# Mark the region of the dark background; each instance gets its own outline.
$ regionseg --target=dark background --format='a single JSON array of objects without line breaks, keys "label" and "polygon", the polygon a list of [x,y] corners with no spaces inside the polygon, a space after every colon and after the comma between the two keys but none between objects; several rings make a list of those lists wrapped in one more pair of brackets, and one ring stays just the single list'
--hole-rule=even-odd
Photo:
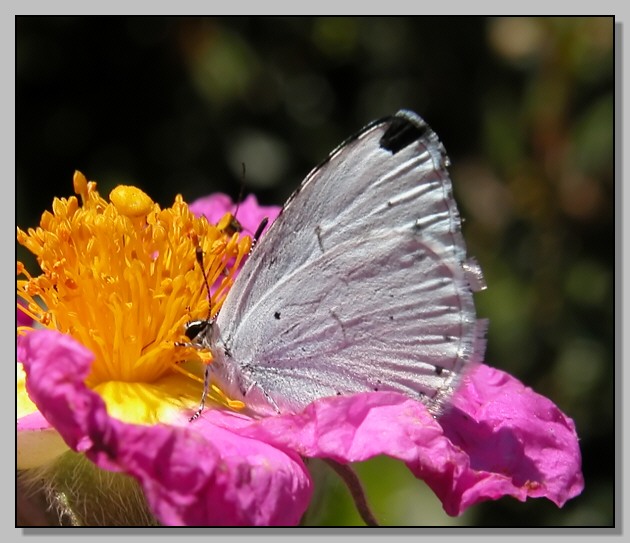
[{"label": "dark background", "polygon": [[[377,515],[384,524],[491,526],[600,526],[613,524],[614,466],[614,297],[615,225],[613,159],[613,115],[614,107],[613,20],[609,18],[440,18],[428,17],[318,18],[16,17],[16,215],[20,228],[35,226],[54,198],[72,195],[72,175],[76,168],[97,182],[104,197],[118,183],[138,185],[163,206],[169,206],[178,192],[188,201],[217,190],[237,197],[243,178],[241,163],[246,163],[245,188],[265,204],[281,204],[309,170],[345,138],[370,121],[405,107],[419,112],[439,134],[453,162],[451,172],[469,249],[482,265],[489,289],[477,296],[479,315],[490,319],[486,362],[508,371],[556,403],[575,420],[581,440],[586,487],[582,495],[560,509],[543,499],[521,503],[509,498],[476,506],[457,519],[446,516],[435,496],[397,464],[381,458],[358,467]],[[321,466],[314,465],[319,490],[305,524],[360,524],[343,486]],[[18,246],[18,259],[33,263]]]}]

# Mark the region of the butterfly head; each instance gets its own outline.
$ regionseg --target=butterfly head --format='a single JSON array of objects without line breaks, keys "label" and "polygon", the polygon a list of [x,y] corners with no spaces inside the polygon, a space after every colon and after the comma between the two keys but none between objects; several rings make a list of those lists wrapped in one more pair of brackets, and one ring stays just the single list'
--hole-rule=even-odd
[{"label": "butterfly head", "polygon": [[184,332],[186,336],[190,341],[190,345],[199,348],[206,349],[210,348],[210,344],[213,330],[214,320],[195,320],[186,323]]}]

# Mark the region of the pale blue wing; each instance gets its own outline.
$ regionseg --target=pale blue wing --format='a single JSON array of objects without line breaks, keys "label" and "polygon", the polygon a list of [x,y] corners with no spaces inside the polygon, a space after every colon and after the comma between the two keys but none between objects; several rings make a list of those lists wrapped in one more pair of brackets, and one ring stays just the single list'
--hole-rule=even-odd
[{"label": "pale blue wing", "polygon": [[482,359],[484,324],[476,319],[471,290],[482,286],[481,271],[467,259],[459,218],[446,168],[448,159],[440,142],[425,122],[412,112],[400,112],[397,116],[373,124],[334,151],[326,162],[309,174],[245,264],[217,318],[216,374],[232,392],[244,394],[248,403],[268,407],[270,403],[287,410],[299,409],[318,397],[368,390],[398,390],[423,401],[437,413],[466,365]]}]

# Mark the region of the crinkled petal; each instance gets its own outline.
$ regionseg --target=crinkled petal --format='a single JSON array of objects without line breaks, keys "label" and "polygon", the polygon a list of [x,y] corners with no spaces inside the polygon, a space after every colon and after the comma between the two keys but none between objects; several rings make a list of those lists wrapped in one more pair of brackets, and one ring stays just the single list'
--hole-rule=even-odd
[{"label": "crinkled petal", "polygon": [[26,388],[29,396],[45,419],[55,427],[70,447],[76,450],[82,450],[90,447],[86,435],[81,430],[96,422],[87,419],[95,414],[95,405],[103,402],[99,396],[78,394],[76,390],[80,383],[85,389],[83,382],[87,376],[93,357],[91,352],[70,337],[51,330],[35,330],[20,338],[17,354],[18,360],[22,362],[27,375]]},{"label": "crinkled petal", "polygon": [[280,451],[265,443],[239,436],[215,425],[199,422],[194,430],[162,426],[154,427],[134,427],[119,435],[124,436],[125,446],[119,453],[117,464],[140,481],[146,493],[150,506],[162,523],[170,525],[205,525],[226,526],[249,525],[296,525],[307,508],[311,495],[311,482],[305,467],[297,455]]},{"label": "crinkled petal", "polygon": [[83,384],[93,359],[92,353],[68,336],[49,330],[36,330],[23,337],[18,346],[18,357],[23,362],[27,377],[26,385],[29,394],[47,420],[56,428],[70,447],[85,454],[101,468],[129,473],[141,483],[152,509],[162,523],[172,525],[292,525],[297,523],[307,507],[311,493],[311,481],[302,461],[294,452],[275,449],[271,445],[238,435],[204,420],[185,428],[162,425],[144,426],[123,423],[108,416],[103,400]]},{"label": "crinkled petal", "polygon": [[[266,228],[268,228],[278,216],[281,208],[277,206],[260,206],[254,194],[249,194],[238,206],[238,211],[236,217],[244,228],[250,235],[255,233],[262,220],[266,217],[270,220]],[[228,212],[235,213],[237,206],[228,195],[220,193],[214,193],[196,200],[189,205],[189,209],[196,215],[200,216],[204,215],[211,224],[217,224],[224,214]]]},{"label": "crinkled petal", "polygon": [[397,393],[379,392],[326,398],[313,402],[300,413],[271,417],[252,422],[242,422],[235,424],[232,419],[219,412],[206,413],[217,424],[228,424],[241,434],[260,439],[279,447],[296,451],[307,457],[326,457],[343,463],[363,461],[379,454],[386,454],[409,463],[420,461],[427,465],[442,461],[445,456],[435,454],[439,451],[457,455],[462,453],[443,436],[442,428],[421,403]]},{"label": "crinkled petal", "polygon": [[528,497],[546,497],[561,507],[568,500],[580,494],[585,486],[581,470],[581,455],[574,423],[567,417],[548,399],[538,394],[505,372],[481,364],[469,374],[455,396],[452,408],[440,420],[446,436],[469,455],[471,469],[487,475],[462,490],[461,500],[448,508],[459,513],[472,504],[487,499],[496,499],[505,493],[523,501]]},{"label": "crinkled petal", "polygon": [[[458,515],[474,503],[507,495],[523,500],[527,497],[547,497],[559,505],[580,492],[583,487],[576,436],[572,423],[550,402],[501,372],[482,368],[472,379],[472,387],[478,378],[483,381],[489,374],[503,377],[495,381],[496,388],[490,385],[473,389],[480,408],[477,419],[465,412],[466,399],[456,402],[457,408],[438,421],[432,417],[421,403],[396,393],[367,393],[319,400],[310,405],[300,414],[278,416],[250,423],[220,420],[226,416],[219,413],[210,414],[217,424],[230,424],[238,432],[299,453],[307,457],[327,457],[343,463],[361,461],[382,454],[402,460],[417,477],[425,480],[441,500],[447,514]],[[500,425],[482,417],[494,414],[498,419],[502,411],[509,419]],[[503,402],[509,403],[514,394],[520,395],[521,401],[514,399],[511,416]],[[464,395],[473,394],[466,387]]]}]

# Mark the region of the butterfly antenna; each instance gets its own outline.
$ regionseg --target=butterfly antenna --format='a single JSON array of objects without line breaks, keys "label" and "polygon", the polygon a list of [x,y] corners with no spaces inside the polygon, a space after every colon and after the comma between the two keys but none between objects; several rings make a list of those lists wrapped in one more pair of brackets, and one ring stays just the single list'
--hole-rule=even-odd
[{"label": "butterfly antenna", "polygon": [[244,190],[245,181],[246,167],[244,162],[242,162],[242,178],[240,186],[239,193],[237,201],[237,204],[233,215],[235,219],[237,215],[240,205],[243,200]]},{"label": "butterfly antenna", "polygon": [[210,321],[212,316],[211,312],[212,310],[211,296],[211,292],[207,275],[204,267],[203,258],[203,250],[198,244],[195,250],[196,259],[201,271],[204,279],[204,283],[207,291],[209,304],[207,321]]}]

